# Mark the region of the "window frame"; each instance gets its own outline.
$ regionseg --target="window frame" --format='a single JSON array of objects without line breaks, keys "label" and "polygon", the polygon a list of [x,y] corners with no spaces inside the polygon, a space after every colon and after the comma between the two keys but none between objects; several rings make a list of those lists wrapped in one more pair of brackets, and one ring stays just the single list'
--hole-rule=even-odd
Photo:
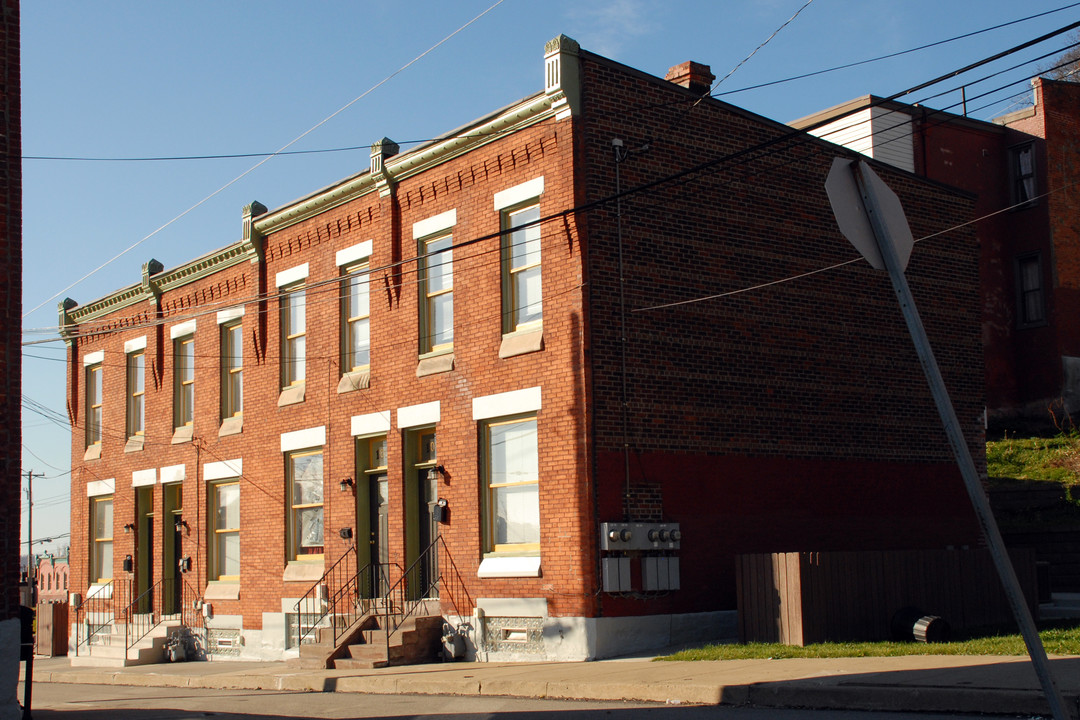
[{"label": "window frame", "polygon": [[[537,234],[535,240],[538,246],[542,243],[540,202],[539,197],[534,197],[501,209],[500,213],[502,270],[503,314],[503,334],[531,331],[543,327],[543,294],[541,289],[539,305],[540,309],[539,316],[535,319],[525,321],[519,320],[524,308],[519,301],[516,281],[518,276],[535,268],[539,271],[542,287],[542,248],[538,247],[536,262],[515,267],[513,263],[514,259],[514,246],[518,241],[516,237],[521,236],[521,242],[528,243],[533,241],[525,235],[534,229]],[[534,209],[537,218],[526,227],[512,233],[510,229],[524,223],[514,223],[513,216]]]},{"label": "window frame", "polygon": [[[320,503],[297,503],[295,492],[295,461],[298,458],[318,455],[325,459],[323,446],[285,452],[286,490],[288,501],[287,507],[286,542],[287,560],[291,562],[310,563],[323,563],[325,558],[326,538],[325,530],[326,496],[326,484],[325,465],[320,472],[321,487]],[[308,546],[321,548],[321,552],[303,553],[299,551],[303,547],[298,535],[303,526],[299,519],[301,512],[317,508],[321,510],[322,536],[322,546]]]},{"label": "window frame", "polygon": [[[228,478],[208,483],[208,505],[209,523],[208,579],[212,581],[239,582],[240,576],[241,553],[239,544],[241,535],[240,478]],[[219,518],[221,507],[218,501],[224,488],[235,488],[237,507],[236,527],[221,528]],[[225,562],[222,556],[221,539],[227,536],[235,536],[237,540],[237,571],[235,575],[223,573]]]},{"label": "window frame", "polygon": [[[1037,203],[1038,183],[1035,141],[1030,141],[1009,147],[1009,167],[1011,195],[1014,210],[1032,207]],[[1026,150],[1030,158],[1030,167],[1028,171],[1023,170],[1021,157]],[[1026,182],[1030,180],[1030,186]]]},{"label": "window frame", "polygon": [[[495,524],[498,516],[494,490],[498,488],[535,486],[537,514],[540,512],[539,479],[539,428],[536,413],[526,413],[517,415],[491,418],[481,422],[481,455],[483,506],[483,550],[485,556],[539,556],[541,546],[540,529],[542,522],[538,524],[536,541],[527,543],[497,543]],[[492,428],[502,426],[520,424],[524,422],[531,422],[535,456],[537,461],[535,477],[529,480],[510,483],[492,483]]]},{"label": "window frame", "polygon": [[221,324],[221,420],[237,417],[243,417],[243,325],[240,319]]},{"label": "window frame", "polygon": [[[420,256],[420,320],[419,324],[420,352],[422,356],[453,352],[454,330],[454,318],[453,237],[452,229],[447,229],[418,239],[418,249]],[[436,314],[435,309],[436,303],[445,297],[449,297],[449,327],[441,329],[435,327]],[[440,271],[440,277],[448,279],[448,286],[435,291],[431,291],[430,272],[437,258]],[[447,247],[443,249],[431,249],[432,244],[447,242]],[[448,332],[449,340],[445,342],[436,342],[436,338]],[[446,273],[441,271],[446,265]]]},{"label": "window frame", "polygon": [[[280,287],[281,376],[282,390],[306,384],[306,285],[303,281]],[[298,333],[292,325],[293,309],[298,299],[303,310],[298,315],[303,326]],[[303,352],[296,352],[299,345],[303,346]]]},{"label": "window frame", "polygon": [[86,408],[85,431],[87,448],[101,445],[103,433],[103,362],[97,362],[85,367],[84,372],[85,382]]},{"label": "window frame", "polygon": [[127,398],[126,409],[126,434],[128,438],[145,436],[145,349],[139,349],[126,354],[126,372]]},{"label": "window frame", "polygon": [[[194,398],[195,367],[194,334],[183,334],[173,339],[173,371],[174,415],[173,425],[174,429],[193,426],[195,397]],[[190,366],[184,364],[184,360],[190,363]]]},{"label": "window frame", "polygon": [[[1045,286],[1041,257],[1041,253],[1035,252],[1017,256],[1014,263],[1015,273],[1017,311],[1016,323],[1018,328],[1023,329],[1041,327],[1048,325]],[[1031,287],[1025,287],[1025,266],[1029,263],[1033,263],[1036,271],[1035,276],[1038,282],[1037,286]],[[1027,311],[1029,306],[1027,301],[1029,296],[1035,297],[1038,304],[1040,318],[1030,318]]]},{"label": "window frame", "polygon": [[[370,305],[370,264],[368,258],[342,267],[342,305],[341,312],[342,328],[341,339],[342,373],[362,371],[370,368],[371,360]],[[367,334],[366,350],[367,356],[366,362],[358,363],[354,347],[354,340],[357,330],[361,325],[366,328]],[[362,314],[351,315],[353,298],[357,295],[355,289],[362,286],[367,289],[363,294],[367,299]]]},{"label": "window frame", "polygon": [[[110,582],[113,576],[114,552],[114,528],[115,524],[113,495],[90,497],[90,521],[89,576],[92,584],[104,584]],[[109,504],[107,537],[98,517],[97,508],[105,503]],[[107,545],[109,558],[108,567],[104,567],[103,558],[98,554]],[[109,573],[104,576],[103,571]]]}]

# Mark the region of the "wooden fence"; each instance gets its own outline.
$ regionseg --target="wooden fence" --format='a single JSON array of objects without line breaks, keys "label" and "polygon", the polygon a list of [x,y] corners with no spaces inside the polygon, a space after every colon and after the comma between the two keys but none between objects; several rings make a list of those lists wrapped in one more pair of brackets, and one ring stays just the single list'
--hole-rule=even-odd
[{"label": "wooden fence", "polygon": [[[926,614],[942,617],[954,631],[990,626],[1015,624],[996,570],[987,550],[927,550],[921,551],[809,552],[739,555],[736,560],[739,630],[741,642],[778,642],[795,646],[830,641],[889,640],[893,617],[902,609],[914,607]],[[1012,550],[1010,556],[1031,611],[1037,611],[1036,569],[1032,550]]]}]

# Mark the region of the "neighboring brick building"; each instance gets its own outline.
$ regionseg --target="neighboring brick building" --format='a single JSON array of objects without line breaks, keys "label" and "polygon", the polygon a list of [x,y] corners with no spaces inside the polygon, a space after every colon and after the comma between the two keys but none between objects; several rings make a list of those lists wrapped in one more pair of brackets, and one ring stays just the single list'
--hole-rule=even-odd
[{"label": "neighboring brick building", "polygon": [[38,559],[36,578],[38,603],[67,602],[68,598],[69,576],[69,566],[67,558],[58,558],[47,556]]},{"label": "neighboring brick building", "polygon": [[0,366],[4,370],[0,390],[0,417],[5,427],[0,443],[0,520],[0,719],[15,718],[21,715],[16,695],[19,657],[17,649],[20,640],[19,603],[20,560],[21,456],[22,258],[21,93],[20,35],[20,5],[18,0],[3,0],[0,4],[0,280]]},{"label": "neighboring brick building", "polygon": [[[442,611],[466,622],[469,651],[487,659],[584,659],[734,631],[736,553],[765,551],[936,548],[977,542],[978,529],[887,277],[861,264],[702,303],[693,300],[785,279],[849,260],[853,250],[837,231],[823,185],[837,148],[701,94],[712,78],[705,66],[683,64],[665,81],[597,56],[560,36],[545,50],[545,90],[405,154],[386,138],[373,147],[370,169],[273,211],[254,202],[244,210],[242,240],[171,270],[150,260],[140,282],[89,304],[62,303],[60,320],[69,343],[68,400],[73,427],[72,592],[117,598],[183,572],[172,597],[205,601],[207,624],[234,656],[276,658],[291,655],[297,600],[322,583],[336,589],[323,572],[355,546],[361,564],[387,562],[391,583],[440,535],[439,568],[466,587]],[[907,272],[974,455],[982,458],[977,246],[972,228],[918,246]],[[971,197],[881,165],[879,172],[902,198],[916,237],[959,224],[972,216]],[[619,536],[623,522],[645,523],[628,542]],[[643,530],[682,532],[651,545]]]},{"label": "neighboring brick building", "polygon": [[1033,106],[987,122],[932,109],[866,96],[791,123],[795,127],[807,127],[835,116],[839,118],[812,132],[913,173],[976,193],[976,230],[981,249],[980,279],[988,422],[993,433],[1067,425],[1080,408],[1080,226],[1080,213],[1072,183],[1080,163],[1080,84],[1039,78],[1033,81]]}]

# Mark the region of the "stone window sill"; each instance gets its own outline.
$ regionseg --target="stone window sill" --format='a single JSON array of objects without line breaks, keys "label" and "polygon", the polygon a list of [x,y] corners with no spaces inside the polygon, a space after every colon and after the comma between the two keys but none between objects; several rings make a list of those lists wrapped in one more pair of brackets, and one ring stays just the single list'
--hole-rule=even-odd
[{"label": "stone window sill", "polygon": [[322,564],[299,562],[288,562],[283,575],[283,581],[288,582],[302,582],[311,583],[320,580],[324,573],[324,568]]},{"label": "stone window sill", "polygon": [[233,581],[209,581],[203,596],[203,600],[238,600],[240,595],[240,583]]},{"label": "stone window sill", "polygon": [[191,442],[193,438],[193,425],[186,425],[175,429],[171,440],[171,444],[180,444],[182,443]]},{"label": "stone window sill", "polygon": [[303,402],[305,397],[306,383],[301,383],[283,389],[280,395],[277,403],[278,407],[282,407]]},{"label": "stone window sill", "polygon": [[145,439],[144,436],[134,436],[128,438],[124,450],[125,453],[143,451]]},{"label": "stone window sill", "polygon": [[218,437],[223,437],[242,433],[243,421],[242,416],[233,416],[223,420],[218,433]]},{"label": "stone window sill", "polygon": [[369,388],[370,384],[370,369],[362,369],[348,372],[343,375],[339,382],[337,389],[338,394]]},{"label": "stone window sill", "polygon": [[540,577],[540,556],[497,556],[483,558],[476,575],[480,578],[538,577]]},{"label": "stone window sill", "polygon": [[100,459],[101,455],[101,445],[99,443],[90,446],[85,450],[83,461]]},{"label": "stone window sill", "polygon": [[542,329],[538,328],[524,332],[508,334],[503,336],[499,351],[499,357],[503,359],[544,350]]},{"label": "stone window sill", "polygon": [[445,353],[445,354],[423,357],[419,360],[416,371],[416,377],[422,377],[452,371],[454,368],[454,357],[453,353]]}]

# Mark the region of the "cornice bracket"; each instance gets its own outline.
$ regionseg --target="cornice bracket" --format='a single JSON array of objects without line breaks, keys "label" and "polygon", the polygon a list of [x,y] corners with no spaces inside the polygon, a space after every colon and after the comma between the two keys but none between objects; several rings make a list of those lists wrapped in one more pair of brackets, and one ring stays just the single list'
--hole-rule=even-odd
[{"label": "cornice bracket", "polygon": [[396,185],[394,178],[390,176],[385,166],[385,161],[401,152],[399,145],[385,136],[371,145],[369,172],[374,181],[380,197],[386,197],[394,193]]}]

